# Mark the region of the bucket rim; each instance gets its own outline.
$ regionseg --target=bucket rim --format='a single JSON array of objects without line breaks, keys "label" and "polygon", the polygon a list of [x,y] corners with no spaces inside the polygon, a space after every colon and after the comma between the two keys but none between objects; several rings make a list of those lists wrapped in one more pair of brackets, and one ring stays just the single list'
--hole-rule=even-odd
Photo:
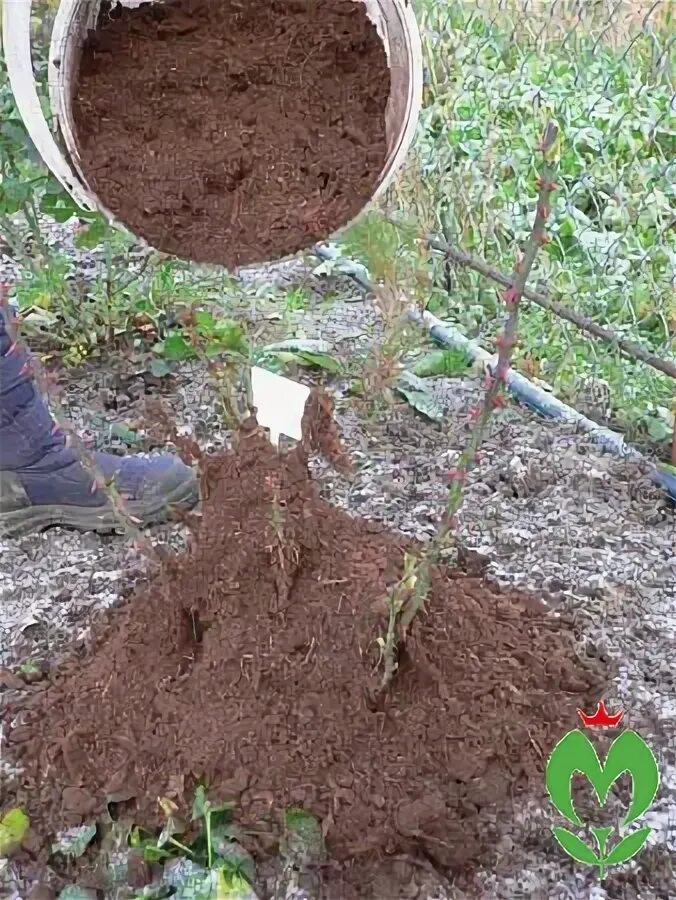
[{"label": "bucket rim", "polygon": [[[73,40],[74,29],[82,31],[84,26],[95,27],[102,0],[60,0],[52,31],[48,68],[50,102],[55,130],[64,149],[63,162],[70,169],[77,184],[78,192],[88,201],[86,206],[100,213],[111,226],[127,234],[143,248],[188,262],[197,262],[189,257],[170,254],[152,245],[113,213],[90,187],[81,165],[76,135],[70,114],[72,95],[66,82],[66,68],[61,64],[69,42]],[[402,168],[414,142],[423,103],[423,50],[419,25],[410,0],[352,0],[364,4],[372,21],[373,6],[377,7],[386,24],[391,15],[398,16],[406,62],[407,92],[403,115],[393,144],[370,197],[352,218],[323,238],[324,243],[335,241],[378,205]],[[270,260],[264,260],[238,267],[237,272],[267,265],[287,262],[311,250],[316,241],[286,256]],[[378,31],[390,63],[390,41]],[[226,264],[200,263],[198,265],[233,271]],[[138,6],[142,0],[122,0],[125,6]],[[383,3],[388,3],[389,16],[383,12]],[[75,22],[76,15],[85,13],[80,23]]]}]

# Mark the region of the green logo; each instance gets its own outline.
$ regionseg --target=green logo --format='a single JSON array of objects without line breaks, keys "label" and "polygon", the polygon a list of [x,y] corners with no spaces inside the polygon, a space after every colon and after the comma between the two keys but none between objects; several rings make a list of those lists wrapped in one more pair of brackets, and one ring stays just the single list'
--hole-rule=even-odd
[{"label": "green logo", "polygon": [[[574,809],[572,795],[572,777],[577,771],[585,776],[591,784],[600,805],[604,806],[611,788],[621,775],[628,771],[632,779],[632,797],[629,809],[620,826],[624,827],[634,822],[645,813],[654,801],[659,785],[660,777],[657,762],[651,749],[637,733],[626,729],[613,741],[606,758],[605,765],[601,765],[597,752],[588,737],[581,730],[572,730],[556,745],[549,759],[546,770],[546,786],[552,804],[567,821],[579,827],[585,826]],[[623,863],[635,856],[644,845],[652,829],[646,825],[625,835],[611,847],[608,841],[615,827],[589,827],[597,847],[591,847],[573,832],[563,827],[553,826],[552,830],[556,839],[565,852],[578,862],[598,867],[602,879],[608,867]]]}]

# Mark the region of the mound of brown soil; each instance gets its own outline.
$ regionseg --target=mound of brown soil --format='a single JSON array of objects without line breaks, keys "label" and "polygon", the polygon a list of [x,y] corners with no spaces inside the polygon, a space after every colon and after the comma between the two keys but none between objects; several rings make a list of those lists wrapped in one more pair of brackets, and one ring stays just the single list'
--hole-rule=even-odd
[{"label": "mound of brown soil", "polygon": [[[17,795],[43,839],[54,829],[91,820],[105,809],[107,795],[135,794],[135,821],[160,824],[157,796],[169,795],[189,807],[196,779],[206,779],[213,800],[234,799],[242,823],[259,826],[276,820],[287,805],[302,805],[322,820],[331,859],[340,864],[373,858],[373,854],[423,851],[427,859],[455,870],[489,858],[495,840],[487,822],[508,815],[512,800],[531,788],[542,794],[544,762],[553,745],[576,723],[575,706],[594,707],[599,681],[575,659],[568,626],[537,611],[521,595],[496,593],[481,580],[452,571],[436,571],[427,608],[414,623],[397,676],[382,706],[374,708],[369,690],[378,661],[377,638],[384,633],[383,599],[401,571],[405,544],[401,538],[337,510],[319,498],[300,451],[281,458],[257,431],[243,439],[241,450],[203,461],[205,503],[192,548],[172,561],[124,606],[111,612],[87,651],[66,664],[28,703],[22,726],[10,734],[9,753],[20,757],[26,772]],[[357,895],[372,896],[364,886]]]},{"label": "mound of brown soil", "polygon": [[74,114],[83,170],[96,194],[120,220],[158,249],[200,262],[237,266],[280,258],[312,245],[349,221],[370,198],[386,159],[385,112],[391,83],[384,47],[362,4],[344,0],[271,0],[263,4],[249,0],[172,0],[166,3],[112,11],[85,44],[74,102]]}]

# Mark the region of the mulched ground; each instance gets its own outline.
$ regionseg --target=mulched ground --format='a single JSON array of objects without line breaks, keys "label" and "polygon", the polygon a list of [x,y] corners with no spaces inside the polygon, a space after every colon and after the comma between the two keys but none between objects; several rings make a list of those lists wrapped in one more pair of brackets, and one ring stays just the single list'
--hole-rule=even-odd
[{"label": "mulched ground", "polygon": [[[236,801],[241,823],[274,828],[285,805],[303,805],[322,820],[331,859],[340,870],[339,897],[371,897],[386,856],[415,853],[443,869],[459,873],[491,860],[495,836],[486,823],[510,814],[511,803],[529,791],[542,794],[544,761],[556,741],[576,723],[575,707],[592,708],[602,691],[600,676],[575,658],[572,630],[563,619],[547,617],[533,600],[515,593],[498,593],[479,578],[449,570],[437,571],[426,612],[417,619],[402,656],[400,671],[384,703],[373,704],[372,688],[379,678],[376,639],[385,632],[383,598],[401,571],[406,539],[339,511],[322,500],[308,475],[306,454],[300,447],[281,459],[259,431],[248,426],[237,450],[201,459],[204,500],[190,549],[167,561],[162,570],[120,607],[104,614],[89,644],[25,697],[18,695],[7,751],[25,770],[16,784],[6,786],[0,805],[19,802],[30,814],[34,832],[27,852],[42,859],[50,832],[93,820],[104,812],[108,796],[131,796],[135,822],[161,824],[157,796],[169,796],[188,808],[197,779],[206,779],[212,799]],[[306,425],[327,451],[338,451],[335,433],[327,433],[321,404],[309,408]]]},{"label": "mulched ground", "polygon": [[370,198],[386,159],[385,111],[391,86],[384,47],[361,2],[274,0],[264,5],[236,0],[175,0],[164,4],[112,9],[85,44],[73,106],[83,171],[100,199],[121,221],[157,249],[199,262],[238,266],[286,256],[326,238],[356,215]]}]

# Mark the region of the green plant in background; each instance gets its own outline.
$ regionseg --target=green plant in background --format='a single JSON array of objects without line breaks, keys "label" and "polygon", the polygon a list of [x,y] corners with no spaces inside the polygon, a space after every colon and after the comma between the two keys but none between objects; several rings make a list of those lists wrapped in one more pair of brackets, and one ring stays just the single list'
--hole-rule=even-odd
[{"label": "green plant in background", "polygon": [[179,324],[168,331],[166,337],[154,345],[153,352],[160,358],[154,369],[156,375],[166,374],[169,370],[169,363],[196,359],[203,355],[208,360],[225,354],[234,359],[248,360],[250,353],[249,344],[241,325],[232,320],[219,317],[211,310],[201,309],[192,305],[178,310]]},{"label": "green plant in background", "polygon": [[397,283],[407,274],[418,269],[421,264],[420,250],[417,244],[417,236],[411,228],[397,227],[380,216],[377,211],[370,211],[357,221],[347,232],[342,242],[344,253],[357,259],[364,265],[376,282]]},{"label": "green plant in background", "polygon": [[[427,85],[413,162],[389,196],[419,233],[441,234],[448,243],[485,259],[505,273],[512,270],[516,249],[527,235],[534,205],[525,186],[531,177],[530,148],[545,119],[553,113],[567,137],[560,164],[560,188],[552,215],[552,241],[538,258],[531,284],[660,356],[673,356],[676,327],[673,274],[676,263],[676,170],[672,72],[670,66],[671,4],[636,3],[618,12],[614,3],[586,4],[570,15],[565,4],[536,4],[416,0],[416,10],[423,34]],[[654,436],[662,431],[662,415],[655,410],[671,407],[672,380],[600,343],[550,313],[526,302],[514,362],[529,376],[542,378],[574,404],[584,401],[576,389],[581,378],[594,378],[609,383],[612,418],[635,434]],[[499,332],[499,297],[495,285],[470,269],[449,265],[438,255],[427,259],[424,268],[414,262],[418,249],[409,241],[396,243],[376,212],[349,232],[349,250],[379,273],[377,256],[398,255],[397,277],[404,290],[416,296],[422,285],[428,310],[455,320],[468,335],[493,348]],[[423,268],[430,277],[426,285],[419,279]]]}]

